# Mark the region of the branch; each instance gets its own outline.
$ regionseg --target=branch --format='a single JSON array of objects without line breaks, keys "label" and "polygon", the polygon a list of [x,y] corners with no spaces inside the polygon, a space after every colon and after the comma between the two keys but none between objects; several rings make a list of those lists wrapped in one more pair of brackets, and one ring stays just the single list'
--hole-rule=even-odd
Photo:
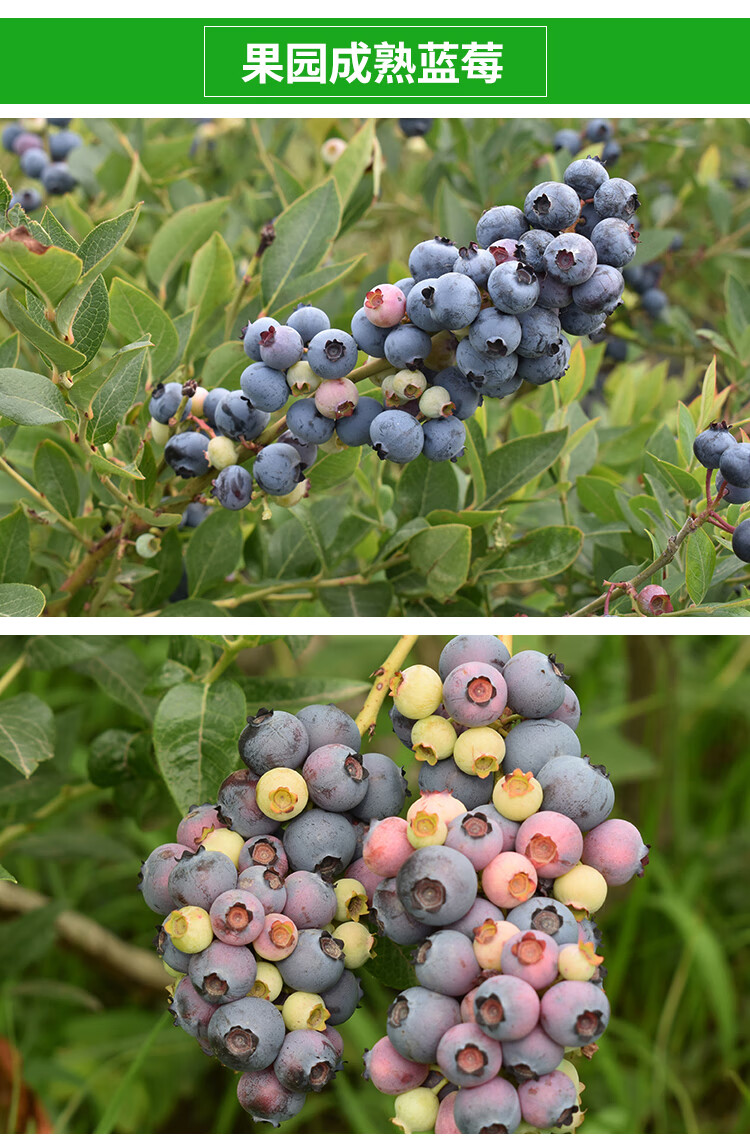
[{"label": "branch", "polygon": [[89,540],[64,516],[52,505],[47,498],[17,472],[4,458],[0,457],[0,468],[20,486],[51,515],[63,527],[76,538],[78,542],[88,549],[91,545]]},{"label": "branch", "polygon": [[375,681],[362,708],[356,718],[357,727],[362,735],[366,734],[371,738],[374,732],[379,712],[388,694],[388,689],[391,678],[400,668],[416,642],[418,635],[402,637],[394,647],[383,664],[373,675]]}]

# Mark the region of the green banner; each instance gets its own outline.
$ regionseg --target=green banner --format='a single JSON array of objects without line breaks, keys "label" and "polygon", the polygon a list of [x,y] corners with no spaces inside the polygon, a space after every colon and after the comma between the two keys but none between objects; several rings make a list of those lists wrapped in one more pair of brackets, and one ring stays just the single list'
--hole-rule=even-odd
[{"label": "green banner", "polygon": [[[45,19],[45,42],[55,44],[55,59],[68,61],[62,83],[60,69],[52,69],[43,52],[6,51],[0,76],[0,101],[12,105],[33,97],[34,104],[72,107],[79,103],[170,104],[233,102],[265,103],[492,104],[530,103],[579,104],[746,104],[746,19],[665,19],[387,20],[351,21],[254,19],[249,23],[208,17],[204,19]],[[4,40],[8,45],[27,43],[32,26],[27,19],[3,19]]]}]

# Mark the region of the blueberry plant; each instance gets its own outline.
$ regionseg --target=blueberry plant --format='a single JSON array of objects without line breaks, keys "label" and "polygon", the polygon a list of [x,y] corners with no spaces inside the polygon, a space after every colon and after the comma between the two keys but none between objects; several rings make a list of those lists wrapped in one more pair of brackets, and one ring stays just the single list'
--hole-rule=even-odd
[{"label": "blueberry plant", "polygon": [[[54,615],[312,613],[590,613],[629,610],[744,611],[744,563],[726,560],[715,516],[705,515],[688,440],[719,416],[741,424],[749,296],[734,268],[745,206],[723,186],[717,153],[709,145],[691,170],[692,151],[703,145],[698,126],[678,126],[657,139],[654,125],[621,125],[617,155],[607,120],[554,132],[549,124],[468,127],[461,122],[348,125],[347,138],[300,138],[294,126],[221,121],[200,124],[92,121],[80,126],[68,161],[79,186],[43,214],[12,199],[25,158],[23,124],[4,128],[10,159],[0,205],[5,221],[0,240],[0,487],[3,613]],[[692,259],[706,269],[707,290],[723,292],[725,316],[713,331],[694,322],[695,298],[680,295],[675,263]],[[692,253],[672,226],[690,198],[710,204],[715,232],[711,246]],[[659,188],[649,165],[666,146],[677,178],[691,180],[680,200]],[[645,303],[663,277],[676,286],[668,306]],[[714,260],[727,268],[724,286],[715,284]],[[706,371],[708,342],[721,358]],[[425,186],[416,220],[412,191]]]}]

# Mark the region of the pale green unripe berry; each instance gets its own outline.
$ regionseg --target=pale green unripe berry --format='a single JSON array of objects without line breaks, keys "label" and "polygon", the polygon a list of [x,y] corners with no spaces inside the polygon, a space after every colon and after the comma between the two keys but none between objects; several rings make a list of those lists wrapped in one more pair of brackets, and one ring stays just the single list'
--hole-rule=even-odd
[{"label": "pale green unripe berry", "polygon": [[465,731],[457,739],[453,754],[457,766],[465,773],[484,777],[498,769],[505,756],[505,742],[501,735],[489,727],[477,727]]},{"label": "pale green unripe berry", "polygon": [[308,786],[299,771],[279,766],[263,774],[258,781],[256,792],[256,802],[261,812],[276,821],[288,821],[300,814],[304,810],[308,800]]},{"label": "pale green unripe berry", "polygon": [[331,166],[339,159],[346,149],[347,145],[345,141],[338,137],[333,137],[326,140],[323,144],[320,152],[322,160],[326,165]]},{"label": "pale green unripe berry", "polygon": [[409,401],[419,398],[427,387],[427,380],[422,371],[403,369],[394,374],[391,381],[391,389],[404,401]]},{"label": "pale green unripe berry", "polygon": [[575,912],[590,914],[597,912],[605,902],[608,890],[604,877],[593,867],[578,863],[567,873],[555,880],[553,887],[553,897],[567,905]]},{"label": "pale green unripe berry", "polygon": [[164,969],[167,974],[173,981],[175,987],[185,974],[173,969],[167,964],[166,960],[162,959],[162,964]]},{"label": "pale green unripe berry", "polygon": [[312,394],[316,391],[322,380],[312,369],[306,360],[301,360],[286,370],[286,380],[293,396],[304,396]]},{"label": "pale green unripe berry", "polygon": [[416,849],[428,846],[444,844],[447,837],[448,828],[446,822],[442,820],[438,814],[420,810],[408,824],[406,835],[408,842]]},{"label": "pale green unripe berry", "polygon": [[154,445],[163,447],[171,436],[171,431],[169,426],[161,423],[151,417],[149,427],[151,435],[151,440]]},{"label": "pale green unripe berry", "polygon": [[452,724],[445,718],[436,715],[432,715],[416,722],[411,731],[413,749],[415,758],[419,761],[425,761],[430,765],[435,765],[438,760],[442,760],[452,755],[457,738],[456,732]]},{"label": "pale green unripe berry", "polygon": [[489,918],[474,930],[473,948],[475,956],[481,968],[497,971],[501,971],[501,954],[504,945],[512,936],[520,931],[518,927],[507,921],[496,921]]},{"label": "pale green unripe berry", "polygon": [[539,810],[543,800],[543,792],[540,784],[531,772],[525,773],[519,768],[497,781],[493,791],[493,804],[499,813],[511,820],[521,822]]},{"label": "pale green unripe berry", "polygon": [[438,1113],[439,1103],[439,1098],[431,1089],[421,1087],[399,1094],[395,1100],[395,1117],[390,1121],[406,1133],[429,1133],[434,1129]]},{"label": "pale green unripe berry", "polygon": [[361,916],[368,913],[367,893],[363,884],[355,879],[343,878],[335,882],[333,886],[337,901],[337,907],[334,917],[335,921],[342,922],[352,920],[357,922]]},{"label": "pale green unripe berry", "polygon": [[348,921],[339,925],[332,933],[333,938],[343,943],[344,964],[347,969],[356,969],[365,964],[368,959],[375,954],[371,952],[375,939],[365,926],[357,922]]},{"label": "pale green unripe berry", "polygon": [[279,505],[285,507],[290,507],[295,505],[308,496],[311,484],[309,479],[304,479],[287,495],[274,497],[273,501]]},{"label": "pale green unripe berry", "polygon": [[214,938],[209,914],[203,908],[195,906],[187,906],[180,909],[173,910],[166,919],[163,926],[175,947],[181,952],[190,953],[199,952],[207,948]]},{"label": "pale green unripe berry", "polygon": [[450,416],[456,409],[446,388],[439,386],[430,386],[423,393],[419,401],[420,413],[429,419]]},{"label": "pale green unripe berry", "polygon": [[466,806],[449,792],[433,792],[424,794],[410,805],[406,814],[406,820],[410,824],[420,812],[435,814],[447,825],[455,818],[468,812]]},{"label": "pale green unripe berry", "polygon": [[215,469],[220,470],[237,463],[239,455],[239,445],[226,436],[216,436],[208,441],[207,453],[209,462]]},{"label": "pale green unripe berry", "polygon": [[284,985],[282,976],[275,964],[268,961],[257,961],[255,985],[249,995],[255,997],[275,1001],[283,991]]},{"label": "pale green unripe berry", "polygon": [[208,852],[219,852],[227,856],[238,868],[240,852],[244,845],[245,840],[240,834],[225,828],[214,829],[200,842]]},{"label": "pale green unripe berry", "polygon": [[191,399],[191,405],[190,410],[192,414],[201,419],[204,411],[204,403],[209,393],[207,389],[199,385]]},{"label": "pale green unripe berry", "polygon": [[390,681],[390,692],[399,713],[408,718],[419,719],[431,716],[442,702],[442,679],[432,668],[425,665],[417,664],[395,674]]},{"label": "pale green unripe berry", "polygon": [[151,533],[146,533],[138,536],[135,543],[135,548],[138,555],[145,559],[155,557],[159,552],[161,548],[161,540],[159,536]]},{"label": "pale green unripe berry", "polygon": [[580,1086],[580,1078],[575,1066],[570,1060],[563,1058],[553,1071],[560,1071],[565,1073],[573,1082],[578,1090]]},{"label": "pale green unripe berry", "polygon": [[313,993],[300,991],[291,993],[284,1003],[281,1010],[282,1018],[288,1031],[309,1030],[323,1031],[326,1026],[326,1021],[331,1015],[321,997]]},{"label": "pale green unripe berry", "polygon": [[395,373],[391,372],[383,376],[381,380],[381,389],[384,403],[386,407],[398,407],[402,405],[404,401],[401,395],[396,392],[393,385],[395,377]]},{"label": "pale green unripe berry", "polygon": [[558,967],[560,975],[567,980],[588,981],[592,979],[598,967],[603,961],[603,957],[595,953],[593,943],[580,941],[576,944],[569,944],[561,946],[558,956]]}]

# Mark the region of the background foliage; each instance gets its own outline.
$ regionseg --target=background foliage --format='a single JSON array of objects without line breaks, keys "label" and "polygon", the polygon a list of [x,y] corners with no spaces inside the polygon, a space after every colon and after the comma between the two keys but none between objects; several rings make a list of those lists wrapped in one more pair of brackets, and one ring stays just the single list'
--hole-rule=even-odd
[{"label": "background foliage", "polygon": [[[627,345],[626,362],[615,362],[604,343],[576,342],[568,375],[559,383],[521,390],[512,402],[491,400],[470,420],[466,457],[458,464],[382,465],[370,450],[324,451],[311,472],[311,498],[262,522],[260,502],[241,515],[218,512],[194,531],[179,529],[186,485],[167,483],[145,430],[147,389],[158,380],[199,378],[208,388],[237,381],[245,359],[237,337],[244,322],[264,308],[283,320],[297,301],[313,298],[327,308],[334,325],[346,327],[368,286],[405,275],[410,248],[437,232],[468,243],[482,209],[496,201],[520,203],[533,183],[562,175],[568,155],[550,151],[557,121],[438,120],[426,138],[406,141],[391,122],[315,121],[96,120],[77,124],[87,142],[70,156],[81,186],[30,226],[59,245],[49,282],[28,283],[28,270],[0,243],[0,437],[6,462],[0,474],[0,550],[13,550],[13,561],[0,564],[0,614],[103,614],[228,615],[463,615],[597,613],[603,580],[628,580],[649,567],[704,496],[690,447],[694,432],[719,415],[744,421],[750,368],[748,123],[741,120],[619,120],[615,131],[624,151],[612,172],[635,181],[642,199],[638,263],[660,261],[671,306],[657,322],[648,318],[630,290],[608,328]],[[715,527],[701,526],[668,566],[666,588],[677,608],[693,614],[748,613],[748,574]],[[132,541],[148,529],[160,538],[156,557],[139,559]],[[349,144],[332,169],[321,159],[321,145],[333,136]],[[264,226],[274,219],[277,240],[255,259]],[[15,187],[24,182],[12,158],[5,174]],[[631,612],[630,599],[621,597],[613,609]],[[50,303],[58,308],[54,326],[44,316]],[[12,208],[7,223],[22,223],[20,209]]]},{"label": "background foliage", "polygon": [[[249,1120],[236,1103],[234,1076],[200,1053],[193,1041],[164,1021],[164,991],[135,959],[148,951],[155,920],[135,888],[139,862],[158,843],[172,838],[180,806],[215,795],[218,779],[237,766],[236,741],[246,710],[264,704],[295,709],[314,700],[334,700],[355,714],[366,696],[368,676],[381,664],[393,641],[385,637],[282,638],[249,650],[218,638],[4,638],[0,644],[0,861],[19,883],[0,882],[3,973],[0,994],[0,1126],[4,1131],[222,1133],[248,1131]],[[600,918],[614,1020],[594,1059],[583,1067],[588,1116],[581,1132],[750,1132],[750,1095],[746,1084],[750,1062],[750,916],[747,899],[750,750],[750,639],[735,637],[599,637],[517,639],[514,646],[556,651],[582,701],[582,747],[610,770],[617,792],[616,813],[636,821],[653,848],[645,878],[614,891]],[[392,1104],[361,1079],[361,1051],[381,1037],[391,993],[365,971],[366,999],[345,1027],[347,1065],[332,1089],[310,1098],[302,1115],[284,1132],[391,1133]],[[192,773],[195,756],[178,769],[169,751],[179,730],[197,750],[196,699],[205,693],[214,749],[198,784]],[[409,765],[409,754],[393,736],[383,710],[372,746]],[[411,658],[434,664],[444,639],[420,638]],[[7,894],[50,899],[27,913],[10,912]],[[413,792],[417,772],[408,765]]]}]

